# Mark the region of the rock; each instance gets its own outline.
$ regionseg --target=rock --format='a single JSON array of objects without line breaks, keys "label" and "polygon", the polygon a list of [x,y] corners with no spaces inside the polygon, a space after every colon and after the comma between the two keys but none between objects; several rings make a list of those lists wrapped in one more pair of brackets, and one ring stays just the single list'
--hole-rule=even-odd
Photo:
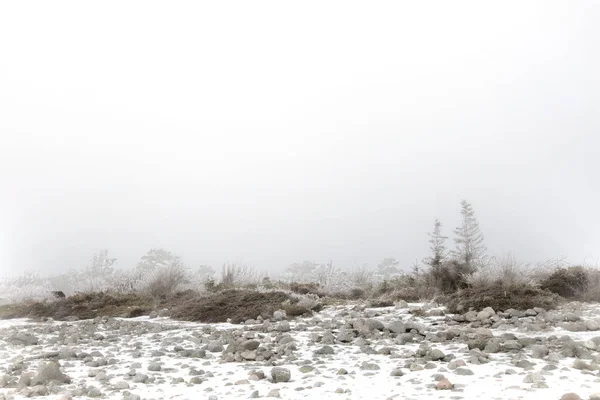
[{"label": "rock", "polygon": [[150,371],[161,371],[161,369],[162,369],[160,364],[155,362],[153,362],[149,364],[147,368],[149,372]]},{"label": "rock", "polygon": [[287,317],[285,310],[278,310],[273,313],[273,321],[281,321],[286,319]]},{"label": "rock", "polygon": [[394,368],[390,374],[390,376],[395,377],[400,377],[404,375],[404,374],[401,368]]},{"label": "rock", "polygon": [[454,388],[454,386],[447,378],[443,378],[439,380],[435,386],[436,390],[450,390]]},{"label": "rock", "polygon": [[289,382],[291,378],[291,373],[289,369],[281,367],[273,367],[271,371],[271,376],[273,380],[273,382],[277,383],[284,382]]},{"label": "rock", "polygon": [[455,371],[454,371],[456,375],[465,376],[467,376],[474,375],[473,371],[469,369],[465,368],[456,368]]},{"label": "rock", "polygon": [[281,397],[279,389],[273,389],[268,392],[267,397],[278,398],[280,398]]},{"label": "rock", "polygon": [[366,318],[364,319],[358,319],[353,321],[352,324],[353,328],[357,330],[359,334],[367,336],[373,331],[377,330],[381,331],[385,328],[384,324],[380,321],[374,319]]},{"label": "rock", "polygon": [[290,325],[288,321],[281,321],[283,322],[279,322],[276,327],[276,330],[280,332],[289,332],[291,329]]},{"label": "rock", "polygon": [[486,321],[490,319],[491,317],[495,315],[495,311],[490,307],[488,307],[484,309],[477,313],[476,319],[480,321]]},{"label": "rock", "polygon": [[545,381],[545,377],[540,373],[530,373],[532,374],[527,374],[523,380],[523,383],[530,383],[543,382]]},{"label": "rock", "polygon": [[260,345],[261,344],[260,341],[256,340],[246,340],[240,344],[240,348],[243,350],[256,350]]},{"label": "rock", "polygon": [[379,365],[373,363],[363,362],[361,365],[360,369],[363,370],[367,370],[371,371],[376,370],[380,370],[380,369]]},{"label": "rock", "polygon": [[130,385],[126,382],[124,381],[117,381],[113,386],[114,389],[117,390],[125,390],[130,389]]},{"label": "rock", "polygon": [[123,394],[123,400],[141,400],[141,398],[139,395],[133,394],[127,391],[126,390]]},{"label": "rock", "polygon": [[459,367],[467,366],[466,365],[465,361],[461,360],[453,360],[448,364],[448,368],[451,370],[455,370]]},{"label": "rock", "polygon": [[324,346],[315,351],[314,354],[319,355],[332,355],[335,353],[334,349],[330,346]]},{"label": "rock", "polygon": [[561,396],[560,400],[581,400],[581,397],[575,393],[566,393]]},{"label": "rock", "polygon": [[208,343],[207,347],[207,351],[212,352],[222,352],[223,350],[223,346],[220,342],[216,341],[212,341]]},{"label": "rock", "polygon": [[438,361],[444,359],[445,355],[441,350],[437,349],[432,349],[429,355],[432,361]]},{"label": "rock", "polygon": [[243,350],[240,355],[242,359],[250,361],[255,360],[256,360],[257,355],[256,351],[248,350]]},{"label": "rock", "polygon": [[147,383],[149,379],[148,375],[141,373],[136,373],[133,377],[132,381],[135,383]]},{"label": "rock", "polygon": [[25,332],[20,332],[8,338],[8,342],[14,345],[23,345],[27,346],[36,345],[39,343],[39,339],[35,336],[29,333]]},{"label": "rock", "polygon": [[534,345],[532,348],[532,357],[535,358],[540,358],[540,359],[545,357],[549,354],[549,350],[547,346],[541,345]]},{"label": "rock", "polygon": [[473,322],[477,321],[478,317],[478,313],[475,311],[470,311],[465,314],[464,315],[466,321],[469,322]]},{"label": "rock", "polygon": [[353,341],[354,339],[354,335],[351,331],[345,330],[341,330],[337,335],[336,339],[340,342],[345,343],[349,343]]},{"label": "rock", "polygon": [[584,323],[588,331],[596,331],[600,329],[600,325],[597,321],[593,320],[586,320]]},{"label": "rock", "polygon": [[150,319],[154,319],[158,317],[159,315],[157,311],[152,311],[151,313],[150,311],[149,317]]},{"label": "rock", "polygon": [[469,350],[478,349],[483,351],[485,348],[489,339],[485,337],[478,337],[476,338],[468,341],[467,344]]},{"label": "rock", "polygon": [[395,308],[398,309],[409,308],[409,306],[407,302],[403,300],[400,300],[395,303]]},{"label": "rock", "polygon": [[60,370],[60,366],[58,362],[41,362],[38,367],[36,375],[32,378],[31,383],[32,386],[39,385],[46,385],[50,383],[70,383],[71,379],[65,374]]}]

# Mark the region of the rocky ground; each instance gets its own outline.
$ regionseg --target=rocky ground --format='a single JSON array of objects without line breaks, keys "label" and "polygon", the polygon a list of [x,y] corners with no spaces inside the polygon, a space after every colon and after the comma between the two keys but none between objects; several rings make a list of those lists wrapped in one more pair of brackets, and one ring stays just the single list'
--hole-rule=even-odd
[{"label": "rocky ground", "polygon": [[0,321],[0,399],[40,398],[181,399],[224,399],[269,397],[286,399],[315,398],[348,399],[562,399],[600,399],[600,357],[600,306],[596,304],[569,303],[554,311],[537,310],[497,312],[491,309],[459,315],[445,315],[444,309],[428,304],[402,304],[386,308],[366,308],[360,305],[329,307],[309,318],[287,320],[283,312],[277,312],[268,320],[250,320],[241,325],[183,323],[155,315],[131,319],[109,318],[69,322],[14,320]]}]

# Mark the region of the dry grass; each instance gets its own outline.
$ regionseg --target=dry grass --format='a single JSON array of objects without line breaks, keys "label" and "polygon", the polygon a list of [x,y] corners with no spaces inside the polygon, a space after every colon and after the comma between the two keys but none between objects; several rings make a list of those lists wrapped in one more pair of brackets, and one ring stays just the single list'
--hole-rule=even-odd
[{"label": "dry grass", "polygon": [[496,286],[464,289],[441,299],[446,305],[451,313],[460,313],[468,311],[471,309],[477,310],[481,310],[487,307],[491,307],[497,311],[504,311],[508,309],[513,309],[524,310],[536,307],[547,309],[555,308],[559,302],[559,296],[551,292],[527,285],[515,285],[510,287]]},{"label": "dry grass", "polygon": [[93,293],[77,294],[61,300],[42,302],[23,302],[0,307],[0,318],[20,318],[29,317],[33,318],[48,317],[57,320],[64,320],[70,317],[76,317],[80,319],[87,319],[99,316],[114,316],[129,317],[133,314],[142,315],[149,313],[153,308],[152,299],[145,295],[134,293],[126,294],[97,292]]},{"label": "dry grass", "polygon": [[177,319],[189,321],[196,321],[210,323],[225,322],[229,319],[234,323],[239,323],[249,319],[255,319],[261,316],[266,319],[270,318],[273,312],[280,309],[285,310],[288,316],[302,315],[312,311],[305,307],[285,292],[261,292],[249,290],[238,290],[232,289],[219,292],[198,298],[191,298],[174,307],[171,315]]}]

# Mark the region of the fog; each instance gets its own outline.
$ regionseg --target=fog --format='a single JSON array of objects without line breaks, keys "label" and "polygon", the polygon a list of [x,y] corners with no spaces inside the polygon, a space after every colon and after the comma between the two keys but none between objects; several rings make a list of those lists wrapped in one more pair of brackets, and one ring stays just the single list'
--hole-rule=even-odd
[{"label": "fog", "polygon": [[275,272],[303,259],[341,266],[375,265],[384,257],[394,257],[406,266],[428,254],[427,236],[437,216],[449,237],[459,222],[461,198],[472,203],[491,255],[509,252],[526,262],[565,255],[573,263],[600,258],[600,154],[600,7],[596,1],[480,2],[201,2],[33,2],[3,2],[0,6],[0,274],[18,274],[26,270],[55,273],[85,266],[93,253],[106,248],[122,267],[131,267],[150,248],[166,248],[192,266],[238,262]]}]

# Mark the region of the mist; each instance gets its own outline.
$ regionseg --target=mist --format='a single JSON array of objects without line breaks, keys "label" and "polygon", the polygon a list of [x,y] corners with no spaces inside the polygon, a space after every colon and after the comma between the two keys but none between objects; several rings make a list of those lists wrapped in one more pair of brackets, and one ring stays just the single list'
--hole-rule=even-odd
[{"label": "mist", "polygon": [[595,2],[412,3],[310,2],[100,2],[7,2],[0,7],[0,274],[11,275],[32,269],[48,275],[86,266],[93,253],[106,248],[122,267],[132,267],[150,248],[164,248],[178,255],[191,267],[237,261],[274,274],[299,261],[332,262],[338,266],[375,265],[385,257],[396,257],[404,267],[428,254],[427,234],[438,217],[448,237],[459,223],[461,198],[473,204],[490,254],[512,253],[526,262],[564,256],[573,262],[596,261],[600,255],[599,161],[600,101],[600,6]]}]

